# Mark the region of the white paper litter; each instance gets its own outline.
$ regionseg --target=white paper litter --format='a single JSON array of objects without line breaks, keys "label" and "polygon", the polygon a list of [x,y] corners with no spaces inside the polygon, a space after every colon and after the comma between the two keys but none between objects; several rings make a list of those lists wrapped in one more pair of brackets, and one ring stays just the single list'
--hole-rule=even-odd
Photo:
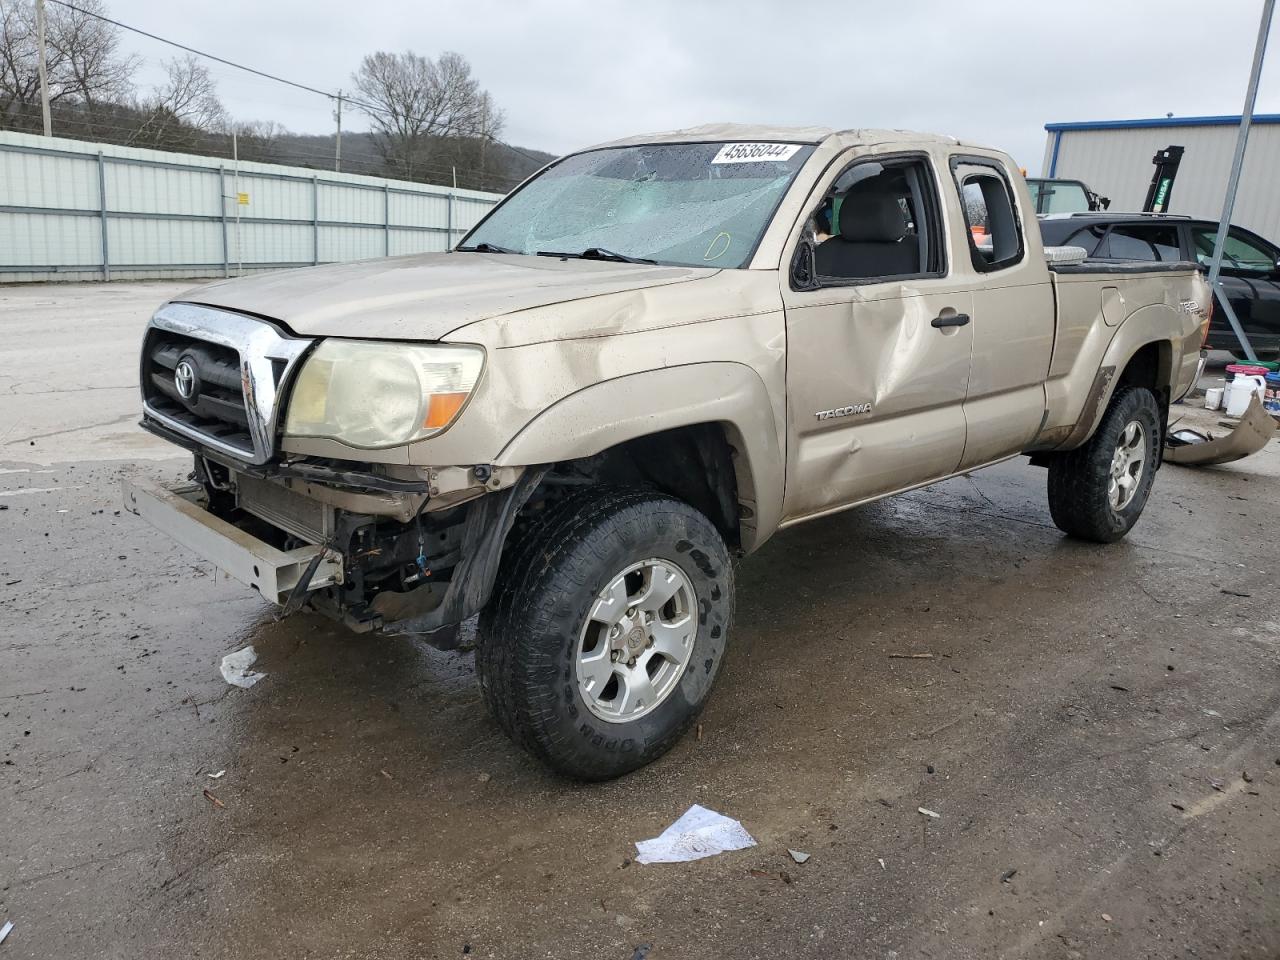
[{"label": "white paper litter", "polygon": [[657,837],[637,842],[637,863],[643,864],[693,861],[721,853],[755,846],[756,842],[739,822],[696,804]]},{"label": "white paper litter", "polygon": [[940,814],[924,807],[919,807],[917,811],[921,814],[931,818],[938,819],[940,818]]},{"label": "white paper litter", "polygon": [[257,655],[253,646],[248,646],[224,657],[221,663],[221,672],[224,679],[227,683],[244,688],[249,688],[265,677],[265,673],[253,671],[249,669],[257,660]]},{"label": "white paper litter", "polygon": [[14,927],[13,921],[7,921],[0,929],[0,943],[4,943],[3,942]]},{"label": "white paper litter", "polygon": [[227,770],[223,769],[215,773],[211,773],[207,774],[208,778],[217,780],[224,776]]},{"label": "white paper litter", "polygon": [[805,852],[792,849],[788,849],[788,853],[792,859],[797,864],[804,864],[809,859],[811,855]]}]

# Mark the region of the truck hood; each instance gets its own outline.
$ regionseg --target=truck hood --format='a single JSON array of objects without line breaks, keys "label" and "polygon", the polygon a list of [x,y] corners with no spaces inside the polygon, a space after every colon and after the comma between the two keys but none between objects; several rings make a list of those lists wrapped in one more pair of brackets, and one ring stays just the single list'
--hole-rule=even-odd
[{"label": "truck hood", "polygon": [[552,304],[688,281],[716,274],[716,269],[620,263],[602,261],[468,252],[418,255],[335,264],[225,280],[198,287],[175,298],[179,301],[217,307],[276,320],[299,336],[336,336],[380,339],[437,340],[472,323]]}]

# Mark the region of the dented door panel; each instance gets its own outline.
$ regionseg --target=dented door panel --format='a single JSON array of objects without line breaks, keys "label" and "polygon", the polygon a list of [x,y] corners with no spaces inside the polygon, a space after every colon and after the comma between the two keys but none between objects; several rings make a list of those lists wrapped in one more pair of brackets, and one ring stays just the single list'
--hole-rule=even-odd
[{"label": "dented door panel", "polygon": [[934,328],[930,322],[946,310],[969,314],[972,296],[952,278],[866,285],[787,294],[789,452],[784,517],[792,520],[871,498],[956,471],[965,443],[964,403],[972,348],[972,326]]}]

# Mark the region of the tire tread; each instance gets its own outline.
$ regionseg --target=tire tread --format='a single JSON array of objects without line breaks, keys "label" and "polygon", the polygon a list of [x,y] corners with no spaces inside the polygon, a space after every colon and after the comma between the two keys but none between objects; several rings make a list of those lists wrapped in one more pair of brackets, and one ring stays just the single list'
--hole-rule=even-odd
[{"label": "tire tread", "polygon": [[[1150,428],[1159,426],[1159,407],[1152,392],[1144,387],[1129,385],[1117,390],[1092,437],[1080,447],[1057,455],[1050,464],[1048,474],[1048,497],[1051,515],[1056,527],[1074,538],[1101,543],[1115,542],[1127,534],[1139,517],[1149,495],[1158,461],[1159,433]],[[1135,501],[1127,508],[1122,522],[1118,523],[1108,500],[1108,470],[1119,432],[1129,419],[1145,411],[1151,415],[1149,428],[1153,447],[1149,467]]]}]

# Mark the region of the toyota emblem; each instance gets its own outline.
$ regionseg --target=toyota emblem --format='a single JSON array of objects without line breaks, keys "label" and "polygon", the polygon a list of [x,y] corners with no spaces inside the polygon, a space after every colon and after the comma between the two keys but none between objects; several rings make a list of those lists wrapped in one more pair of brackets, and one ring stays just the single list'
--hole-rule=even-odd
[{"label": "toyota emblem", "polygon": [[196,372],[189,359],[181,359],[174,370],[174,385],[180,397],[185,401],[190,401],[196,393]]}]

